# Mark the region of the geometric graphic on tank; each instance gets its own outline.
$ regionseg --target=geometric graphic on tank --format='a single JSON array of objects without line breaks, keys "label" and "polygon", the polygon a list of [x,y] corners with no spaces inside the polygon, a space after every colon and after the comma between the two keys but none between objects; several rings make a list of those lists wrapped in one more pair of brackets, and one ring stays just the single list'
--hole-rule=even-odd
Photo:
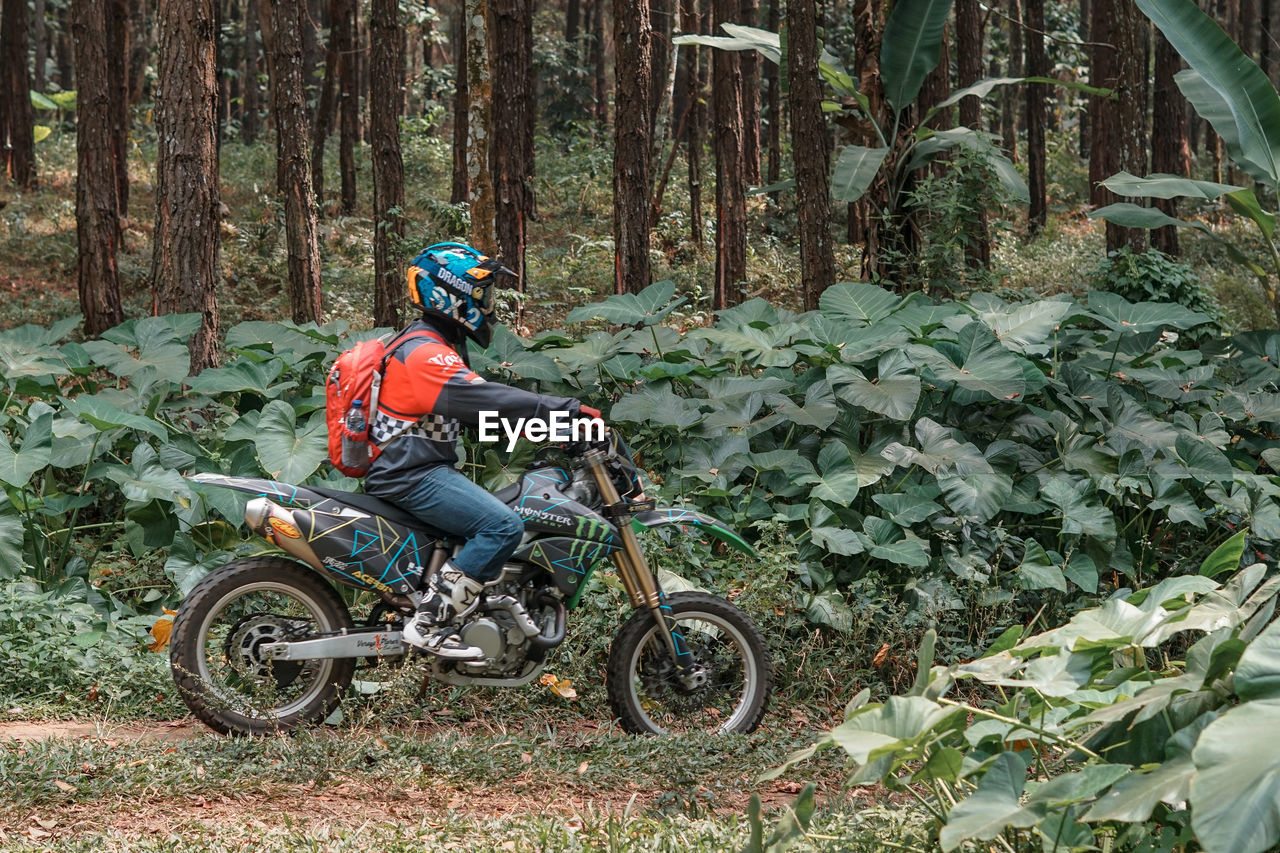
[{"label": "geometric graphic on tank", "polygon": [[387,586],[415,588],[423,562],[421,548],[432,543],[418,541],[419,533],[376,516],[359,516],[313,511],[295,511],[295,518],[302,522],[309,543],[327,570],[344,583],[362,588]]},{"label": "geometric graphic on tank", "polygon": [[617,544],[588,541],[568,537],[552,536],[535,540],[514,554],[513,559],[539,566],[551,574],[557,587],[567,595],[573,595],[579,591],[592,570],[599,562],[618,549]]}]

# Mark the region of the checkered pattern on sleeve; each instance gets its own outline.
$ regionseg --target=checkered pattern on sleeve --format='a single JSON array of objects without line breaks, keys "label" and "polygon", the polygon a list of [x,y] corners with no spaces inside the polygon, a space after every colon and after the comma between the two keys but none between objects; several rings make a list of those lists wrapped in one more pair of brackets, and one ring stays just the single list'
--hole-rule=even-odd
[{"label": "checkered pattern on sleeve", "polygon": [[370,439],[378,446],[400,435],[406,435],[438,442],[456,443],[460,432],[460,421],[433,414],[425,414],[416,422],[395,417],[379,410],[370,426]]}]

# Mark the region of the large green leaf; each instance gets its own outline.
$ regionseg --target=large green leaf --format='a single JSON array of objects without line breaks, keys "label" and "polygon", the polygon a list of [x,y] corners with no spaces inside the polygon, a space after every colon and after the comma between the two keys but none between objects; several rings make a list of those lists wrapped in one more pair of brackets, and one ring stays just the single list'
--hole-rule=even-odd
[{"label": "large green leaf", "polygon": [[[1225,100],[1234,123],[1234,131],[1245,159],[1262,167],[1273,187],[1280,183],[1280,97],[1265,73],[1232,40],[1214,20],[1202,11],[1194,0],[1136,0],[1137,5],[1151,20],[1192,69]],[[1225,130],[1215,123],[1214,128],[1221,136]]]},{"label": "large green leaf", "polygon": [[1262,853],[1280,841],[1280,740],[1275,735],[1280,729],[1280,699],[1247,701],[1213,721],[1201,734],[1192,753],[1197,772],[1190,785],[1192,825],[1198,841],[1208,853]]},{"label": "large green leaf", "polygon": [[880,373],[875,380],[868,380],[862,372],[855,367],[838,364],[828,368],[827,377],[836,389],[836,395],[848,403],[899,421],[909,420],[914,413],[921,394],[921,382],[908,363],[894,352],[881,357],[879,364]]},{"label": "large green leaf", "polygon": [[1138,177],[1126,171],[1122,171],[1101,182],[1103,185],[1118,195],[1129,197],[1148,197],[1164,199],[1179,197],[1190,197],[1212,200],[1231,192],[1244,189],[1238,186],[1190,179],[1171,174],[1155,173],[1145,177]]},{"label": "large green leaf", "polygon": [[1235,690],[1242,700],[1269,699],[1280,699],[1280,622],[1273,622],[1247,646],[1238,663],[1234,677]]},{"label": "large green leaf", "polygon": [[1087,821],[1112,821],[1134,823],[1147,820],[1158,803],[1163,802],[1173,805],[1186,801],[1196,770],[1190,757],[1183,755],[1168,761],[1144,773],[1134,773],[1120,780],[1093,804],[1082,818]]},{"label": "large green leaf", "polygon": [[[0,579],[12,579],[24,573],[23,548],[25,527],[20,516],[7,512],[0,512]],[[8,500],[0,491],[0,511],[10,508]]]},{"label": "large green leaf", "polygon": [[1056,589],[1064,593],[1067,591],[1067,584],[1061,568],[1052,561],[1043,547],[1032,539],[1026,542],[1023,559],[1017,570],[1022,588],[1031,590],[1049,588]]},{"label": "large green leaf", "polygon": [[263,407],[254,441],[262,467],[272,479],[293,483],[300,483],[318,468],[328,454],[328,433],[323,413],[319,413],[302,426],[298,425],[295,410],[284,401],[275,400]]},{"label": "large green leaf", "polygon": [[716,36],[689,34],[677,36],[672,39],[673,45],[703,45],[725,50],[754,50],[774,63],[779,63],[781,59],[781,47],[779,34],[756,28],[736,24],[724,23],[721,28],[729,35],[725,36]]},{"label": "large green leaf", "polygon": [[1044,343],[1074,308],[1074,302],[1045,300],[1023,304],[1007,305],[990,294],[975,294],[970,301],[970,307],[977,312],[979,319],[991,329],[1004,347],[1026,355],[1036,354],[1046,351]]},{"label": "large green leaf", "polygon": [[1111,511],[1101,504],[1095,496],[1087,495],[1084,487],[1073,483],[1062,477],[1055,477],[1042,489],[1041,497],[1059,510],[1062,520],[1062,530],[1064,534],[1079,534],[1107,540],[1114,539],[1116,534],[1115,521]]},{"label": "large green leaf", "polygon": [[1089,294],[1088,305],[1090,315],[1097,319],[1112,330],[1133,333],[1147,332],[1165,328],[1186,329],[1212,321],[1208,316],[1173,303],[1153,302],[1130,303],[1119,295],[1104,291],[1094,291]]},{"label": "large green leaf", "polygon": [[966,840],[990,840],[1003,832],[1009,826],[1021,828],[1033,826],[1043,816],[1045,808],[1042,804],[1022,806],[1021,797],[1025,783],[1027,763],[1020,753],[1002,752],[995,758],[973,794],[952,808],[940,833],[940,841],[943,851],[955,850]]},{"label": "large green leaf", "polygon": [[1021,359],[1005,349],[992,331],[980,322],[971,322],[959,331],[956,342],[938,341],[933,346],[915,345],[909,348],[908,353],[913,360],[926,367],[943,383],[952,383],[967,390],[982,393],[998,400],[1014,400],[1022,396],[1027,387]]},{"label": "large green leaf", "polygon": [[24,432],[23,442],[17,450],[13,449],[4,434],[0,431],[0,481],[16,488],[22,489],[37,471],[49,464],[51,457],[53,413],[46,412],[31,423]]},{"label": "large green leaf", "polygon": [[868,705],[831,732],[831,740],[845,750],[855,763],[864,764],[875,759],[884,751],[946,729],[962,722],[963,709],[943,706],[936,702],[920,696],[892,696],[884,705]]},{"label": "large green leaf", "polygon": [[637,324],[652,325],[660,322],[674,309],[686,301],[683,297],[671,302],[676,287],[672,281],[661,281],[650,285],[637,294],[629,293],[612,295],[602,302],[581,306],[570,312],[567,318],[568,322],[579,322],[597,319],[619,325],[632,325]]},{"label": "large green leaf", "polygon": [[883,33],[880,60],[880,72],[886,99],[895,112],[901,112],[915,100],[926,76],[938,65],[942,36],[952,4],[952,0],[899,0],[894,5]]},{"label": "large green leaf", "polygon": [[937,481],[948,505],[958,516],[982,522],[989,520],[1003,510],[1012,493],[1013,485],[1011,477],[999,472],[982,472],[978,471],[962,474],[937,474]]},{"label": "large green leaf", "polygon": [[140,415],[128,413],[98,396],[82,395],[73,399],[62,398],[63,405],[69,411],[100,430],[104,431],[117,428],[130,428],[150,433],[163,441],[168,439],[168,431],[162,424],[151,418]]},{"label": "large green leaf", "polygon": [[1183,95],[1193,106],[1197,114],[1215,128],[1222,139],[1232,160],[1254,179],[1264,183],[1269,181],[1267,170],[1262,166],[1249,160],[1242,150],[1240,138],[1228,101],[1198,73],[1191,69],[1184,69],[1176,74],[1174,79]]},{"label": "large green leaf", "polygon": [[1216,237],[1212,230],[1202,222],[1181,220],[1171,216],[1156,208],[1149,208],[1126,202],[1121,202],[1105,206],[1089,212],[1088,219],[1102,219],[1123,227],[1153,229],[1170,226],[1195,228]]},{"label": "large green leaf", "polygon": [[819,296],[819,310],[831,319],[851,321],[860,325],[870,325],[888,316],[904,302],[902,298],[874,285],[861,282],[842,282],[829,287]]},{"label": "large green leaf", "polygon": [[1239,566],[1244,550],[1247,530],[1241,530],[1221,544],[1204,560],[1199,571],[1200,576],[1212,578],[1224,572],[1235,571]]},{"label": "large green leaf", "polygon": [[1248,218],[1258,225],[1264,236],[1269,240],[1274,236],[1277,223],[1276,215],[1264,210],[1252,189],[1241,189],[1234,192],[1228,193],[1225,198],[1234,211]]},{"label": "large green leaf", "polygon": [[870,148],[853,145],[846,145],[841,149],[839,157],[832,170],[831,179],[831,187],[832,197],[837,201],[849,203],[857,201],[864,195],[874,179],[889,152],[887,148]]}]

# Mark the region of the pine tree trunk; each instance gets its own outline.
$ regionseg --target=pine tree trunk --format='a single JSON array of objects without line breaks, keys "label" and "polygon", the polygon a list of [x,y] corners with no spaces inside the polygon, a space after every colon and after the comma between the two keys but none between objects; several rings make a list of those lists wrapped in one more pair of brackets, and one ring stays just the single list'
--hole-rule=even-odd
[{"label": "pine tree trunk", "polygon": [[[782,118],[780,88],[780,76],[778,64],[767,62],[763,65],[763,75],[767,94],[765,113],[767,126],[766,149],[766,174],[764,180],[765,185],[778,184],[780,178]],[[780,0],[768,0],[766,28],[771,32],[778,32],[780,27]],[[772,202],[776,207],[779,197],[779,192],[774,192],[769,195]]]},{"label": "pine tree trunk", "polygon": [[[984,54],[983,12],[979,0],[956,0],[956,41],[957,87],[964,88],[976,83],[982,76],[982,61]],[[976,211],[965,248],[966,266],[970,269],[990,269],[990,238],[987,211],[981,208]],[[978,130],[982,129],[980,101],[976,96],[962,98],[958,105],[959,124]]]},{"label": "pine tree trunk", "polygon": [[649,285],[650,207],[650,154],[652,142],[652,129],[649,124],[651,93],[651,38],[648,0],[614,0],[614,25],[616,105],[614,152],[614,191],[615,293],[639,292]]},{"label": "pine tree trunk", "polygon": [[[743,82],[738,52],[715,50],[712,59],[712,96],[715,114],[713,138],[716,166],[716,265],[713,309],[719,310],[741,302],[741,288],[746,278],[746,232],[744,138],[742,107]],[[735,21],[739,10],[737,0],[713,0],[714,31],[719,31],[722,23]]]},{"label": "pine tree trunk", "polygon": [[253,145],[256,141],[259,130],[259,117],[260,107],[258,78],[259,72],[259,44],[257,32],[257,17],[252,6],[253,0],[246,0],[246,7],[244,11],[245,42],[244,47],[244,104],[241,128],[241,142],[245,145]]},{"label": "pine tree trunk", "polygon": [[[1028,83],[1025,94],[1025,119],[1027,130],[1027,160],[1030,201],[1028,220],[1028,232],[1033,236],[1043,230],[1047,222],[1046,147],[1045,135],[1047,86],[1042,83]],[[1026,36],[1027,76],[1047,77],[1050,69],[1044,43],[1045,19],[1044,0],[1026,0],[1026,20],[1028,29]]]},{"label": "pine tree trunk", "polygon": [[127,0],[110,0],[107,13],[108,67],[112,115],[113,139],[112,151],[116,162],[115,167],[119,224],[119,240],[123,246],[124,225],[128,217],[129,201],[128,141],[129,125],[129,87],[127,75],[130,40],[129,27],[129,12]]},{"label": "pine tree trunk", "polygon": [[340,148],[341,211],[348,216],[354,212],[357,201],[357,181],[354,149],[360,136],[359,111],[358,43],[356,39],[356,9],[353,0],[338,0],[333,10],[334,16],[331,22],[339,56],[339,90],[338,101]]},{"label": "pine tree trunk", "polygon": [[594,102],[596,123],[602,133],[607,127],[608,123],[608,97],[605,43],[606,30],[605,25],[605,0],[593,0],[592,19],[592,63],[594,67]]},{"label": "pine tree trunk", "polygon": [[494,113],[492,147],[490,153],[495,199],[495,227],[498,254],[506,265],[517,273],[519,290],[523,291],[526,227],[532,208],[530,195],[533,167],[532,135],[531,131],[534,107],[533,81],[530,72],[532,65],[532,0],[491,0],[492,26],[490,44],[494,81],[493,98],[502,108]]},{"label": "pine tree trunk", "polygon": [[403,80],[402,29],[397,0],[372,0],[370,23],[370,69],[371,77],[370,110],[374,205],[375,325],[399,327],[404,290],[398,254],[405,229],[401,208],[404,204],[404,178],[399,126],[404,94]]},{"label": "pine tree trunk", "polygon": [[129,0],[130,31],[131,37],[129,47],[128,74],[128,96],[127,103],[130,108],[137,107],[147,95],[146,68],[150,58],[151,44],[150,20],[152,16],[150,3],[146,0]]},{"label": "pine tree trunk", "polygon": [[[853,7],[855,64],[852,73],[859,91],[866,95],[871,113],[875,120],[884,127],[887,110],[879,74],[879,59],[884,19],[884,10],[880,0],[856,0]],[[888,190],[884,177],[878,177],[871,185],[864,197],[849,207],[849,237],[851,245],[861,243],[863,247],[861,278],[871,280],[882,263],[882,221],[877,211],[888,209]],[[883,145],[870,129],[854,139],[855,143],[870,147]]]},{"label": "pine tree trunk", "polygon": [[[753,49],[738,53],[741,69],[742,94],[740,107],[743,123],[743,161],[745,166],[744,181],[750,185],[759,186],[762,180],[761,165],[760,104],[760,56]],[[757,28],[759,13],[759,0],[741,0],[738,23]]]},{"label": "pine tree trunk", "polygon": [[[1010,86],[1005,88],[1001,101],[1002,113],[1001,133],[1002,137],[1002,146],[1012,161],[1018,163],[1018,131],[1017,120],[1019,101],[1023,93],[1020,87]],[[1009,44],[1008,75],[1012,77],[1024,77],[1023,29],[1022,5],[1021,0],[1009,0],[1007,7],[1008,20],[1006,22]]]},{"label": "pine tree trunk", "polygon": [[[1152,123],[1152,171],[1189,177],[1191,164],[1187,120],[1187,105],[1173,78],[1182,65],[1180,55],[1157,30],[1154,73]],[[1179,255],[1178,230],[1176,226],[1167,226],[1151,231],[1152,246],[1169,255]],[[1168,215],[1177,217],[1177,199],[1156,199],[1155,206]]]},{"label": "pine tree trunk", "polygon": [[0,68],[3,72],[0,94],[0,153],[3,157],[6,176],[21,188],[33,188],[37,185],[33,137],[34,117],[29,94],[31,86],[28,64],[29,45],[26,0],[2,0],[4,6],[0,10]]},{"label": "pine tree trunk", "polygon": [[466,53],[468,85],[468,136],[467,165],[471,212],[471,243],[482,252],[493,254],[497,251],[495,227],[496,201],[490,166],[490,155],[493,105],[487,46],[489,0],[467,0],[466,19]]},{"label": "pine tree trunk", "polygon": [[276,125],[278,189],[284,198],[290,293],[291,316],[295,323],[322,322],[322,299],[316,215],[310,177],[308,142],[310,124],[302,77],[301,17],[307,6],[301,0],[258,0],[259,20],[270,79],[270,109]]},{"label": "pine tree trunk", "polygon": [[[1089,148],[1091,137],[1090,123],[1091,119],[1090,98],[1080,98],[1081,107],[1078,111],[1078,128],[1077,155],[1083,159],[1089,157]],[[1081,40],[1086,43],[1091,41],[1092,0],[1080,0],[1080,28]],[[1092,48],[1087,48],[1086,53],[1091,55]],[[1094,82],[1091,75],[1088,82]]]},{"label": "pine tree trunk", "polygon": [[216,87],[217,18],[214,0],[161,0],[158,12],[160,39],[156,120],[158,142],[156,176],[156,213],[152,277],[161,313],[195,312],[201,314],[202,324],[190,342],[192,373],[216,363],[219,326],[216,292],[219,277],[220,199],[217,150]]},{"label": "pine tree trunk", "polygon": [[659,131],[663,120],[660,116],[663,100],[664,88],[668,81],[670,64],[673,59],[670,40],[674,7],[671,0],[650,0],[649,4],[651,73],[649,89],[648,125],[654,140],[651,161],[651,172],[660,158],[663,140]]},{"label": "pine tree trunk", "polygon": [[34,90],[43,93],[47,91],[46,66],[49,54],[48,45],[48,30],[46,23],[47,4],[45,0],[34,0],[32,11],[32,39],[35,51],[32,84]]},{"label": "pine tree trunk", "polygon": [[[683,141],[685,146],[688,175],[688,186],[690,202],[690,241],[699,246],[703,240],[701,192],[701,157],[705,132],[705,109],[702,95],[704,58],[702,51],[691,49],[682,54],[688,61],[683,63],[688,70],[682,88],[688,111]],[[680,0],[681,32],[698,32],[700,19],[698,0]]]},{"label": "pine tree trunk", "polygon": [[311,177],[318,215],[323,218],[326,214],[325,195],[325,153],[327,140],[332,131],[337,94],[337,88],[342,60],[339,50],[339,28],[333,24],[345,13],[343,0],[328,0],[326,7],[327,19],[330,25],[325,57],[324,78],[321,83],[315,118],[312,128],[312,144]]},{"label": "pine tree trunk", "polygon": [[[1139,175],[1146,174],[1145,92],[1146,88],[1146,19],[1131,0],[1095,0],[1091,30],[1094,43],[1094,67],[1091,77],[1092,84],[1116,90],[1116,99],[1095,99],[1093,142],[1090,164],[1090,181],[1096,188],[1093,203],[1105,205],[1117,199],[1108,191],[1096,184],[1122,169]],[[1146,230],[1125,228],[1106,222],[1106,239],[1108,252],[1127,246],[1137,253],[1143,251],[1146,243]]]},{"label": "pine tree trunk", "polygon": [[118,213],[112,127],[112,110],[108,68],[107,10],[110,0],[82,0],[75,4],[72,31],[77,53],[76,64],[82,70],[83,86],[79,91],[76,124],[77,144],[76,214],[78,253],[77,274],[79,298],[86,337],[95,337],[123,321],[117,262]]},{"label": "pine tree trunk", "polygon": [[467,201],[469,197],[469,185],[467,165],[468,115],[468,102],[469,98],[466,55],[465,0],[459,0],[459,7],[455,22],[453,43],[454,53],[455,84],[453,120],[452,173],[450,202],[456,204]]},{"label": "pine tree trunk", "polygon": [[814,0],[787,0],[787,19],[792,148],[795,167],[797,204],[800,227],[801,280],[804,310],[815,310],[822,293],[834,283],[835,274],[832,242],[830,232],[831,204],[825,147],[826,121],[822,111],[823,85],[818,69],[818,46]]},{"label": "pine tree trunk", "polygon": [[[54,39],[54,47],[58,86],[64,91],[76,90],[74,51],[73,39],[70,35],[72,24],[72,14],[65,4],[55,12],[59,23],[59,33]],[[3,135],[4,123],[0,120],[0,145],[3,145]],[[0,103],[5,100],[0,96]],[[0,105],[0,113],[4,110]]]}]

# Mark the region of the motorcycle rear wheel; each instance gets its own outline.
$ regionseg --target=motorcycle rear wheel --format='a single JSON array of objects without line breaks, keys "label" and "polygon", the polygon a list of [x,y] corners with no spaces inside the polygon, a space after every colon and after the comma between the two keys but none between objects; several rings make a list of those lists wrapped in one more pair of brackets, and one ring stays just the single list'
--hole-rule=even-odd
[{"label": "motorcycle rear wheel", "polygon": [[171,670],[181,697],[195,715],[214,730],[225,734],[262,735],[288,731],[306,722],[323,720],[335,709],[353,679],[354,658],[301,661],[271,660],[260,648],[268,643],[302,639],[352,628],[350,613],[336,591],[307,567],[282,557],[255,557],[233,561],[204,577],[185,598],[173,623],[170,653]]},{"label": "motorcycle rear wheel", "polygon": [[700,671],[694,678],[682,677],[674,665],[659,624],[649,611],[637,611],[624,625],[613,642],[607,667],[607,689],[612,709],[626,732],[650,734],[680,734],[696,732],[743,733],[754,731],[766,711],[772,684],[772,664],[761,632],[744,612],[724,599],[700,592],[675,593],[665,598]]}]

